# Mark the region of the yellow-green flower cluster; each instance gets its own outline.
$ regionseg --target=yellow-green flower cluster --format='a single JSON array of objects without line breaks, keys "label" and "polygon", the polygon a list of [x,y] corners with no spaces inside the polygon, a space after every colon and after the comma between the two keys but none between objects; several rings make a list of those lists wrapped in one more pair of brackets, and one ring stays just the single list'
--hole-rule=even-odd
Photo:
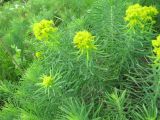
[{"label": "yellow-green flower cluster", "polygon": [[157,40],[152,40],[152,46],[154,47],[153,51],[156,55],[157,58],[160,58],[160,35],[155,39]]},{"label": "yellow-green flower cluster", "polygon": [[152,18],[158,14],[158,11],[155,7],[151,6],[147,7],[149,6],[142,6],[138,4],[134,4],[136,5],[129,6],[129,7],[126,11],[126,15],[124,19],[128,22],[128,27],[132,27],[130,28],[137,26],[137,25],[141,27],[142,28],[143,28],[145,23],[155,23],[154,18]]},{"label": "yellow-green flower cluster", "polygon": [[96,49],[96,46],[94,44],[94,40],[95,36],[91,36],[93,35],[89,32],[87,31],[79,31],[79,33],[78,31],[74,37],[73,43],[75,44],[75,47],[79,49],[81,53],[86,52],[89,50],[94,49]]},{"label": "yellow-green flower cluster", "polygon": [[42,52],[39,51],[35,53],[36,58],[41,58],[42,56]]},{"label": "yellow-green flower cluster", "polygon": [[42,81],[42,86],[46,88],[50,87],[52,85],[54,78],[51,76],[44,75],[42,78],[43,82]]},{"label": "yellow-green flower cluster", "polygon": [[57,32],[57,28],[54,26],[54,22],[51,20],[46,20],[45,19],[41,20],[39,23],[35,23],[33,26],[33,30],[35,37],[39,40],[48,40],[51,33],[55,32],[56,30]]}]

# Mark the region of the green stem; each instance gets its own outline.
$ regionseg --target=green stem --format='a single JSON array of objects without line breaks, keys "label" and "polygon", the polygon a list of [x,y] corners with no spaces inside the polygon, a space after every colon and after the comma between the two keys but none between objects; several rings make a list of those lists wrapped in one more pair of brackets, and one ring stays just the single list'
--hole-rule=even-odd
[{"label": "green stem", "polygon": [[89,53],[88,49],[86,55],[87,63],[87,67],[89,67]]}]

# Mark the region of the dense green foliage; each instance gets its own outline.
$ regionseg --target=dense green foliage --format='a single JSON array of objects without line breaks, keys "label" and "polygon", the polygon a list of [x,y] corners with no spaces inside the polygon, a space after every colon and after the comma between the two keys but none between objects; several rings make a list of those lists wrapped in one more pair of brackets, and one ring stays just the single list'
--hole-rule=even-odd
[{"label": "dense green foliage", "polygon": [[[160,120],[160,80],[159,76],[160,72],[159,68],[154,64],[154,55],[151,41],[157,37],[160,32],[160,14],[155,17],[156,25],[145,24],[144,29],[138,27],[134,29],[129,29],[124,19],[127,8],[131,5],[138,3],[142,5],[153,5],[160,11],[160,5],[158,0],[71,0],[13,0],[7,1],[3,0],[0,4],[0,110],[0,120]],[[86,55],[78,53],[73,41],[76,32],[86,30],[93,34],[95,40],[96,50],[90,52],[86,60]],[[47,43],[36,39],[33,30],[33,25],[44,19],[53,20],[57,29],[56,33],[52,34],[53,38]],[[42,87],[44,75],[52,76],[54,80],[50,87]],[[36,57],[36,52],[42,52],[42,57]],[[55,45],[55,41],[59,42]]]}]

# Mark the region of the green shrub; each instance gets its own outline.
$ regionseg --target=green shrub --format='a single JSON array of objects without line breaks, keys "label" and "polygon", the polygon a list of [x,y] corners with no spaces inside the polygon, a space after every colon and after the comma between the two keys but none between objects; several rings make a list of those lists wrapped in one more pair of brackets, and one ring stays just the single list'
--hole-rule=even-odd
[{"label": "green shrub", "polygon": [[[159,64],[154,64],[156,55],[153,51],[152,45],[152,41],[158,34],[159,27],[155,27],[160,23],[153,24],[153,19],[157,20],[156,14],[152,16],[154,18],[144,21],[151,14],[147,14],[141,21],[141,11],[136,13],[140,16],[131,19],[136,19],[139,23],[132,26],[128,26],[128,21],[125,21],[126,12],[127,8],[137,2],[146,5],[156,5],[156,1],[152,2],[143,0],[93,0],[29,0],[24,2],[19,1],[9,2],[0,7],[1,12],[0,25],[0,33],[1,37],[0,48],[0,100],[1,104],[0,119],[5,120],[93,120],[155,120],[159,119],[159,79]],[[74,43],[75,38],[78,42],[79,47]],[[135,12],[133,10],[129,15]],[[33,26],[35,27],[33,31]]]}]

